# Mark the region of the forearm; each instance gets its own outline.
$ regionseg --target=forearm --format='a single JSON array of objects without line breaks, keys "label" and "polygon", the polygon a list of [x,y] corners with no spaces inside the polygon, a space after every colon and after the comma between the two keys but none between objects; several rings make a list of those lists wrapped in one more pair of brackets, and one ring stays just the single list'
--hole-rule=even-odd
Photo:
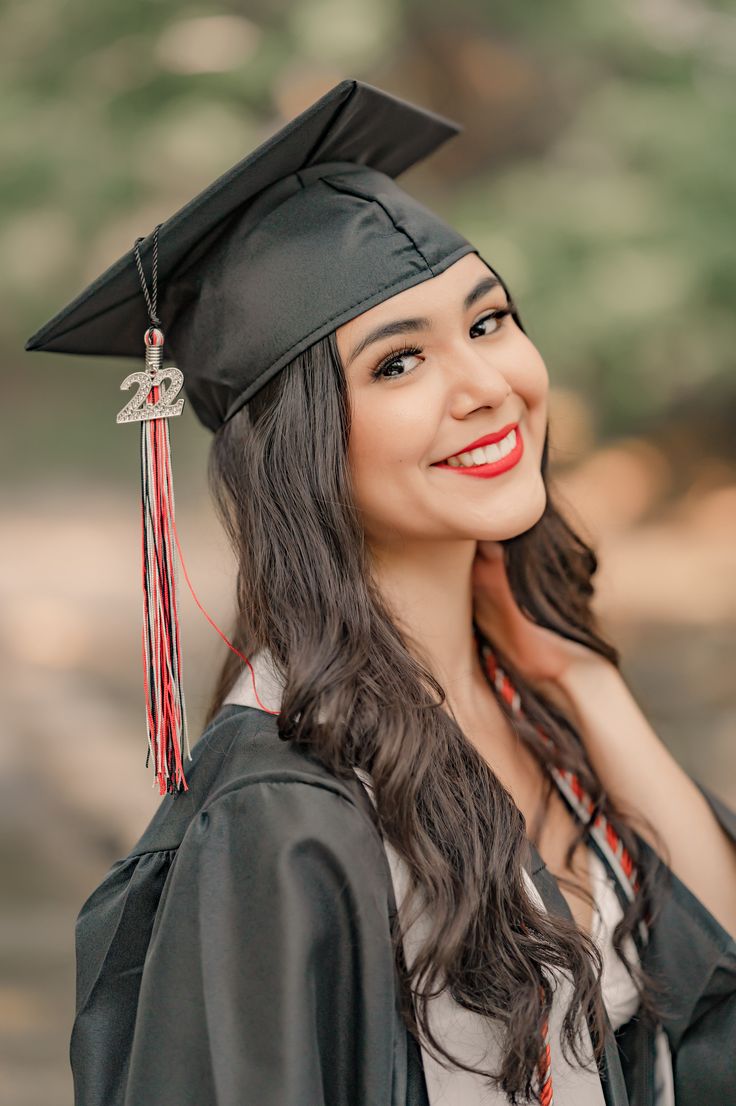
[{"label": "forearm", "polygon": [[[621,809],[643,814],[668,846],[671,869],[701,901],[728,932],[736,937],[736,847],[720,826],[707,801],[650,726],[617,668],[598,657],[571,665],[558,685],[579,727],[588,758],[606,793]],[[646,827],[637,827],[642,836],[656,849],[656,844]]]}]

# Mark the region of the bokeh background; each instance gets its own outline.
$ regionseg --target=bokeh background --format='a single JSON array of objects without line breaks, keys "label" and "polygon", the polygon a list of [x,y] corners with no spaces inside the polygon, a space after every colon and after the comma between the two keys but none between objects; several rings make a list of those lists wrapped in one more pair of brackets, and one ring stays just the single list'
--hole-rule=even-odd
[{"label": "bokeh background", "polygon": [[[0,836],[0,1106],[65,1106],[73,1101],[67,1054],[74,999],[73,925],[77,910],[111,864],[132,846],[159,801],[146,768],[140,649],[138,429],[114,423],[128,363],[22,352],[24,339],[131,245],[342,77],[359,77],[464,123],[464,134],[402,179],[405,186],[455,224],[506,278],[552,376],[552,473],[572,517],[600,553],[596,604],[606,630],[622,651],[624,674],[655,729],[688,770],[736,805],[734,657],[736,638],[735,268],[733,254],[736,19],[726,0],[622,0],[612,5],[560,0],[531,5],[465,0],[259,0],[192,6],[167,0],[6,0],[1,4],[0,369],[2,376],[0,682],[2,701]],[[205,468],[209,437],[187,408],[171,427],[179,532],[194,590],[219,625],[228,626],[234,567],[207,497]],[[181,596],[185,683],[192,736],[198,736],[212,679],[225,649],[184,587]]]}]

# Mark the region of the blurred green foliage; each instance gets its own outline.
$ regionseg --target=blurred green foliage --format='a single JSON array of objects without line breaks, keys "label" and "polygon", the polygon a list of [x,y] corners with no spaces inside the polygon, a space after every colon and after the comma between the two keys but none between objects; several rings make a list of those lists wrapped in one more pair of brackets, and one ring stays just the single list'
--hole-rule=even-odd
[{"label": "blurred green foliage", "polygon": [[[736,26],[732,5],[694,0],[633,0],[611,5],[562,0],[530,5],[471,0],[299,0],[189,6],[169,0],[66,0],[7,0],[0,8],[0,130],[5,167],[0,179],[1,366],[6,401],[0,458],[6,478],[48,471],[129,477],[137,459],[128,434],[114,426],[121,366],[21,351],[25,338],[119,255],[291,116],[345,75],[359,77],[463,122],[466,131],[428,163],[406,174],[405,184],[465,233],[507,280],[555,384],[577,388],[591,405],[600,437],[650,430],[684,414],[704,424],[703,440],[730,450],[736,393],[733,316],[736,282],[732,245],[736,188],[734,73]],[[198,472],[209,438],[188,411],[176,433],[177,469]]]}]

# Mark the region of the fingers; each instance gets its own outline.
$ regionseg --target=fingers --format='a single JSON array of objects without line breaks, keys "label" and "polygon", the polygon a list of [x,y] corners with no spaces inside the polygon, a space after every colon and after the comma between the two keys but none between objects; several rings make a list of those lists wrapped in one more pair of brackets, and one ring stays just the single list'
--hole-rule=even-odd
[{"label": "fingers", "polygon": [[504,553],[503,547],[498,541],[482,541],[478,540],[476,548],[476,554],[485,561],[503,561]]}]

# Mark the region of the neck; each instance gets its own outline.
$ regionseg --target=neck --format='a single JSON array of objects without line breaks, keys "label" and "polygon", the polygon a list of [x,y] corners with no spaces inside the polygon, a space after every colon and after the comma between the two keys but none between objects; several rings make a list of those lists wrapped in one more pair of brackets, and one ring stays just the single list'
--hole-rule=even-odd
[{"label": "neck", "polygon": [[397,625],[401,629],[414,656],[430,670],[443,687],[452,706],[459,707],[473,702],[475,688],[485,685],[473,635],[473,597],[471,573],[477,545],[476,540],[443,542],[418,543],[407,556],[407,550],[374,552],[372,556],[376,583]]}]

